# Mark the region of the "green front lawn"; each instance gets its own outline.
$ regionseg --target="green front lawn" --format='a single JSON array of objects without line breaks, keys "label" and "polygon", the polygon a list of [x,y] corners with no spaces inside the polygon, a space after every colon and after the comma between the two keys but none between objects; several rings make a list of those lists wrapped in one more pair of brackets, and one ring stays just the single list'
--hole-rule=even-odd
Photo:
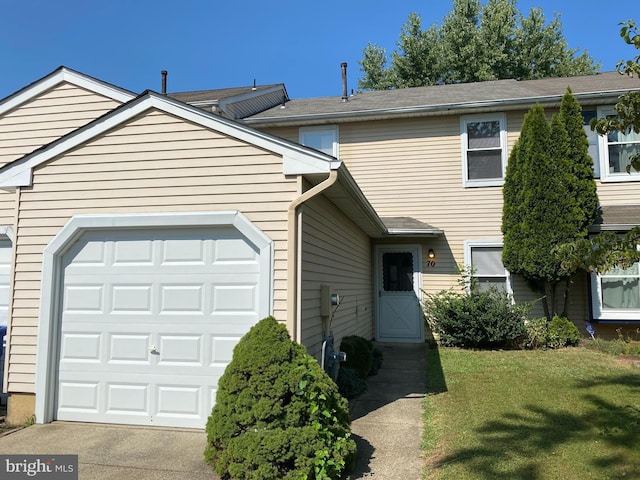
[{"label": "green front lawn", "polygon": [[640,370],[635,361],[579,348],[542,351],[472,351],[450,348],[432,348],[428,354],[424,426],[425,478],[441,480],[488,479],[572,480],[640,478]]}]

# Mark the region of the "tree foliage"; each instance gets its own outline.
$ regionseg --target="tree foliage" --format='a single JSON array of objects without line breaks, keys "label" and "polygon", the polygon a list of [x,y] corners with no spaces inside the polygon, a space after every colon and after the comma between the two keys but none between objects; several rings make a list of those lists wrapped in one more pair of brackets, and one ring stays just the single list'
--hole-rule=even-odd
[{"label": "tree foliage", "polygon": [[510,78],[525,79],[565,76],[596,73],[600,67],[587,52],[569,48],[562,32],[562,25],[558,15],[548,23],[541,9],[534,7],[526,17],[517,9],[516,0],[488,0],[484,6],[479,0],[454,0],[451,11],[443,18],[441,25],[433,24],[425,30],[421,28],[421,16],[412,12],[401,29],[397,49],[391,53],[391,63],[388,68],[386,49],[370,43],[365,47],[360,65],[363,73],[358,85],[360,90],[379,90],[446,83],[472,82]]},{"label": "tree foliage", "polygon": [[286,328],[272,317],[267,317],[251,328],[234,349],[233,358],[219,381],[216,403],[207,422],[207,443],[205,459],[214,466],[217,474],[224,479],[260,480],[265,479],[337,479],[355,459],[356,444],[350,437],[348,403],[338,392],[335,384],[301,345],[291,341]]},{"label": "tree foliage", "polygon": [[[582,124],[581,108],[569,88],[562,101],[560,111],[548,122],[543,107],[539,105],[532,107],[525,117],[520,136],[510,154],[503,192],[504,199],[502,229],[504,235],[503,264],[513,274],[520,275],[526,280],[533,290],[542,294],[545,314],[549,320],[555,315],[565,311],[568,297],[569,279],[577,269],[569,270],[555,250],[556,245],[586,237],[589,227],[597,217],[598,201],[593,172],[592,161],[588,155],[588,144]],[[562,282],[565,286],[564,295],[559,295],[557,288]]]},{"label": "tree foliage", "polygon": [[[620,97],[619,101],[615,106],[615,110],[617,115],[612,118],[593,119],[592,126],[599,134],[607,134],[614,132],[631,133],[629,132],[640,133],[640,92],[635,91],[626,93]],[[629,20],[620,24],[621,26],[620,35],[624,42],[635,47],[636,49],[640,49],[640,34],[633,20]],[[617,66],[617,69],[620,74],[640,77],[640,53],[632,59],[625,61],[620,61]],[[640,171],[640,152],[631,157],[630,163],[627,167],[627,173],[630,173],[632,167],[635,171]]]},{"label": "tree foliage", "polygon": [[[605,273],[615,267],[627,268],[640,260],[640,252],[637,247],[640,243],[640,227],[635,227],[622,236],[610,231],[604,232],[591,239],[579,239],[557,247],[557,253],[563,260],[564,266],[569,270],[579,268],[600,273]],[[617,131],[628,133],[632,131],[636,133],[640,133],[640,92],[634,91],[622,95],[615,107],[617,117],[600,119],[593,121],[591,126],[601,134],[606,134]],[[640,34],[633,20],[621,23],[620,35],[624,42],[640,50]],[[640,53],[630,60],[618,62],[617,69],[620,74],[640,77]],[[631,158],[630,164],[627,168],[627,174],[633,169],[640,172],[640,152]]]}]

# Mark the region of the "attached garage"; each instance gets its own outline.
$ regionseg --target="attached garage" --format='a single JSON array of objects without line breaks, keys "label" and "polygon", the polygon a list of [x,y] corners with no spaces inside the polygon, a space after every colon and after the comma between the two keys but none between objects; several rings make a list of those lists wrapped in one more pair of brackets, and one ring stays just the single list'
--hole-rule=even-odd
[{"label": "attached garage", "polygon": [[231,359],[234,346],[253,324],[270,313],[271,241],[238,212],[213,212],[189,215],[179,214],[75,217],[45,251],[44,279],[52,279],[48,291],[52,323],[39,327],[49,331],[48,352],[39,352],[38,372],[47,376],[47,391],[36,397],[48,400],[42,404],[43,411],[59,420],[203,428],[214,403],[218,380]]},{"label": "attached garage", "polygon": [[[348,332],[371,331],[369,236],[380,234],[384,227],[341,162],[322,153],[258,131],[152,92],[148,92],[52,143],[0,169],[0,187],[15,192],[13,279],[10,286],[8,389],[10,417],[20,422],[34,411],[39,424],[55,420],[203,428],[214,403],[218,381],[232,357],[234,345],[259,319],[272,315],[286,324],[292,336],[319,355],[323,332],[319,307],[320,284],[336,281],[333,265],[344,263],[323,240],[311,260],[323,268],[300,266],[308,254],[302,247],[310,239],[306,214],[313,208],[313,219],[325,219],[323,236],[339,230],[340,255],[349,260],[355,250],[362,254],[355,273],[350,262],[334,286],[349,297],[342,309],[346,318],[333,324]],[[301,208],[316,196],[327,196],[322,202]]]}]

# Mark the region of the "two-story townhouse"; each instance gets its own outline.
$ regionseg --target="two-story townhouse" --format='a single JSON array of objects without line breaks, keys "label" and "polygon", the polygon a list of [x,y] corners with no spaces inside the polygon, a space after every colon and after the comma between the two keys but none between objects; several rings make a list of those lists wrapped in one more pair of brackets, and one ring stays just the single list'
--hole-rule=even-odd
[{"label": "two-story townhouse", "polygon": [[[639,87],[634,80],[611,73],[584,77],[429,87],[316,99],[289,100],[283,85],[172,94],[147,92],[137,95],[63,68],[0,101],[0,187],[3,198],[0,228],[8,240],[8,332],[3,389],[9,393],[9,419],[20,422],[35,412],[37,422],[61,420],[202,427],[214,402],[217,382],[239,337],[259,319],[272,314],[321,362],[325,337],[332,331],[337,344],[344,335],[355,334],[384,341],[421,342],[426,337],[419,298],[424,294],[456,285],[456,264],[474,264],[482,281],[503,285],[520,299],[532,299],[521,281],[511,278],[500,262],[501,187],[509,150],[518,136],[524,113],[537,101],[553,112],[569,84],[584,107],[585,122],[595,115],[605,115],[620,93]],[[623,229],[639,224],[637,174],[625,174],[624,157],[638,146],[636,136],[598,137],[590,133],[603,216],[597,228]],[[578,323],[593,317],[603,325],[638,321],[638,271],[632,270],[598,278],[577,279],[570,317]]]},{"label": "two-story townhouse", "polygon": [[[501,232],[502,186],[510,149],[518,137],[525,113],[536,103],[543,105],[548,116],[557,111],[562,96],[569,86],[581,104],[603,215],[593,227],[594,232],[604,229],[623,231],[640,223],[640,172],[625,173],[629,155],[640,150],[640,136],[634,133],[599,136],[588,127],[591,118],[610,115],[619,96],[628,90],[640,90],[640,80],[612,72],[587,76],[520,81],[507,80],[359,93],[348,97],[343,83],[343,96],[295,100],[244,119],[246,124],[326,152],[345,162],[367,198],[390,229],[403,228],[415,235],[398,240],[387,237],[374,241],[377,339],[398,340],[410,338],[409,328],[403,335],[397,324],[422,323],[418,302],[400,301],[404,291],[413,299],[457,285],[457,265],[473,265],[479,281],[501,286],[521,301],[536,301],[535,296],[521,279],[512,277],[501,263],[502,236]],[[609,335],[622,325],[640,323],[640,272],[637,264],[631,270],[610,272],[606,275],[577,275],[573,282],[569,316],[585,334],[584,321],[592,321],[600,335]],[[533,315],[542,316],[540,302],[535,302]],[[413,272],[414,282],[402,281],[407,272]],[[424,239],[424,233],[443,232]]]}]

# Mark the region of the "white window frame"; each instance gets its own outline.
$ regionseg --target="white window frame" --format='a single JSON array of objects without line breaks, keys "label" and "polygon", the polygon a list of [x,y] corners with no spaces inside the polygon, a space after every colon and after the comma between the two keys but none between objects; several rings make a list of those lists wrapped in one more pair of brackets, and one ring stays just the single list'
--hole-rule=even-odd
[{"label": "white window frame", "polygon": [[[602,182],[631,182],[640,181],[640,173],[632,169],[630,173],[624,172],[610,172],[609,165],[609,145],[607,135],[599,135],[599,144],[600,174],[600,178]],[[610,115],[617,115],[613,106],[601,106],[597,108],[598,118],[603,118]]]},{"label": "white window frame", "polygon": [[333,137],[333,144],[332,153],[327,152],[323,152],[331,155],[337,159],[339,155],[339,132],[337,124],[332,126],[312,127],[301,127],[299,130],[299,143],[314,148],[316,148],[312,146],[307,144],[305,140],[307,135],[312,134],[316,135],[321,134],[325,134],[329,135]]},{"label": "white window frame", "polygon": [[590,119],[586,118],[584,114],[587,112],[593,112],[594,117],[598,119],[598,113],[597,108],[591,107],[585,107],[583,110],[583,116],[584,130],[587,137],[589,149],[589,155],[593,161],[594,178],[598,179],[601,177],[600,172],[601,167],[600,162],[600,137],[597,132],[592,130],[590,124]]},{"label": "white window frame", "polygon": [[594,321],[640,321],[640,309],[605,309],[602,300],[602,284],[601,282],[603,275],[593,272],[590,275],[591,298],[592,310],[592,317]]},{"label": "white window frame", "polygon": [[[506,115],[503,113],[495,113],[491,114],[481,114],[462,116],[460,120],[462,160],[462,174],[464,187],[477,187],[500,186],[504,185],[504,178],[508,159]],[[487,122],[489,121],[498,121],[500,125],[500,142],[502,169],[502,176],[499,178],[492,178],[476,180],[468,178],[468,164],[467,160],[468,144],[467,124],[477,122]]]},{"label": "white window frame", "polygon": [[[497,248],[495,247],[503,248],[503,244],[502,240],[486,239],[488,240],[464,240],[464,263],[465,267],[472,267],[471,258],[472,260],[472,249],[477,248]],[[505,290],[509,295],[513,295],[513,292],[510,272],[503,265],[504,271],[504,275],[495,275],[494,278],[505,278]],[[474,275],[472,276],[487,277],[492,277],[489,275]]]}]

